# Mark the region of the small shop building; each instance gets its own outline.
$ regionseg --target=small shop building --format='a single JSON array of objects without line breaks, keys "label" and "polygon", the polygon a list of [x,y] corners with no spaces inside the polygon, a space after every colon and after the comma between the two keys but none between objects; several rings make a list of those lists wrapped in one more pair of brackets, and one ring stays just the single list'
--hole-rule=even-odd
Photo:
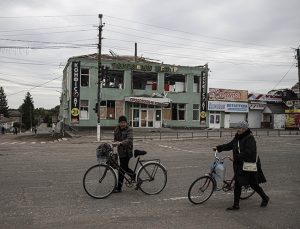
[{"label": "small shop building", "polygon": [[222,128],[233,128],[237,126],[239,122],[243,120],[247,120],[247,115],[249,110],[248,101],[248,91],[244,90],[225,89],[217,88],[209,88],[208,106],[209,128],[213,128],[217,129]]}]

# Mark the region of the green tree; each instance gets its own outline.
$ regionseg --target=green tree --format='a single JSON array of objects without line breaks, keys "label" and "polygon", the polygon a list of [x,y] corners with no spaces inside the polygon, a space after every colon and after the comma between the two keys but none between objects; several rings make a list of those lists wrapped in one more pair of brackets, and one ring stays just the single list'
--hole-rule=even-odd
[{"label": "green tree", "polygon": [[7,104],[6,93],[5,95],[3,87],[0,87],[0,114],[4,115],[4,117],[8,117],[9,116],[8,112],[8,108],[9,108]]},{"label": "green tree", "polygon": [[25,97],[24,102],[20,107],[19,109],[22,115],[22,123],[23,125],[26,130],[31,128],[32,127],[36,125],[36,121],[34,117],[35,114],[34,109],[34,104],[33,99],[30,93],[28,91]]}]

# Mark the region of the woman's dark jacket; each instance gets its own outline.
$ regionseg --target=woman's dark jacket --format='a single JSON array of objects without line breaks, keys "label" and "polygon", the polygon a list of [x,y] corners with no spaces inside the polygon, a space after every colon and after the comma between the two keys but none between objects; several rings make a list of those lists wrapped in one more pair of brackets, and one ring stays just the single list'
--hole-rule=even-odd
[{"label": "woman's dark jacket", "polygon": [[[257,151],[255,138],[249,128],[242,134],[236,134],[233,140],[226,144],[217,146],[218,152],[233,150],[233,167],[236,181],[242,186],[247,185],[255,183],[263,183],[267,181],[262,171],[259,156],[257,162],[257,172],[249,172],[243,171],[242,166],[243,168],[243,162],[256,162],[256,155]],[[239,149],[238,146],[238,141],[239,143]]]},{"label": "woman's dark jacket", "polygon": [[131,158],[133,155],[133,132],[131,127],[127,126],[126,128],[122,129],[118,126],[114,131],[114,141],[118,141],[122,143],[118,146],[118,153],[120,158]]}]

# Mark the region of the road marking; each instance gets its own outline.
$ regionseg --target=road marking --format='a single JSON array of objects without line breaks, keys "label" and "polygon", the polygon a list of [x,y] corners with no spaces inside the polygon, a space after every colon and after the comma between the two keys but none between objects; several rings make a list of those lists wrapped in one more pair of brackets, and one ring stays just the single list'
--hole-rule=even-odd
[{"label": "road marking", "polygon": [[180,169],[193,168],[197,168],[201,166],[183,166],[181,167],[172,167],[169,169]]},{"label": "road marking", "polygon": [[159,144],[158,146],[165,148],[173,149],[174,150],[187,152],[192,153],[198,153],[200,152],[190,151],[192,150],[181,149],[179,148],[166,145],[163,145]]},{"label": "road marking", "polygon": [[168,201],[170,200],[174,201],[179,200],[186,199],[189,197],[175,197],[171,198],[163,199],[163,201]]},{"label": "road marking", "polygon": [[12,142],[9,144],[15,144],[19,142],[17,142]]},{"label": "road marking", "polygon": [[[189,198],[186,196],[182,196],[180,197],[174,197],[162,199],[164,201],[171,201],[184,200]],[[233,191],[229,192],[218,192],[217,190],[218,194],[229,195],[233,195]],[[215,196],[217,194],[215,190],[212,195]]]},{"label": "road marking", "polygon": [[43,144],[49,143],[51,144],[55,142],[60,142],[69,140],[66,138],[63,139],[65,140],[61,139],[60,139],[52,141],[48,141],[34,142],[23,142],[19,141],[15,142],[1,142],[0,145],[4,145],[7,144],[12,145],[19,144],[17,145],[30,144],[34,144],[38,143]]}]

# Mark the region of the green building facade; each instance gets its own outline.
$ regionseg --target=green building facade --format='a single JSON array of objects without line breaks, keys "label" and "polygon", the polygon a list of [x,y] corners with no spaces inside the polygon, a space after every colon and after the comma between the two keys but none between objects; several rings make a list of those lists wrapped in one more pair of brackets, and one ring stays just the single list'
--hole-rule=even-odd
[{"label": "green building facade", "polygon": [[65,127],[90,128],[96,127],[99,114],[101,127],[112,127],[117,125],[119,116],[124,114],[127,118],[130,125],[135,128],[189,127],[192,128],[207,127],[206,115],[207,105],[207,86],[208,66],[178,66],[158,63],[142,58],[136,58],[129,56],[118,56],[102,55],[101,60],[102,70],[100,76],[100,107],[98,104],[98,54],[79,56],[70,58],[64,69],[62,85],[62,92],[60,108],[60,120]]}]

